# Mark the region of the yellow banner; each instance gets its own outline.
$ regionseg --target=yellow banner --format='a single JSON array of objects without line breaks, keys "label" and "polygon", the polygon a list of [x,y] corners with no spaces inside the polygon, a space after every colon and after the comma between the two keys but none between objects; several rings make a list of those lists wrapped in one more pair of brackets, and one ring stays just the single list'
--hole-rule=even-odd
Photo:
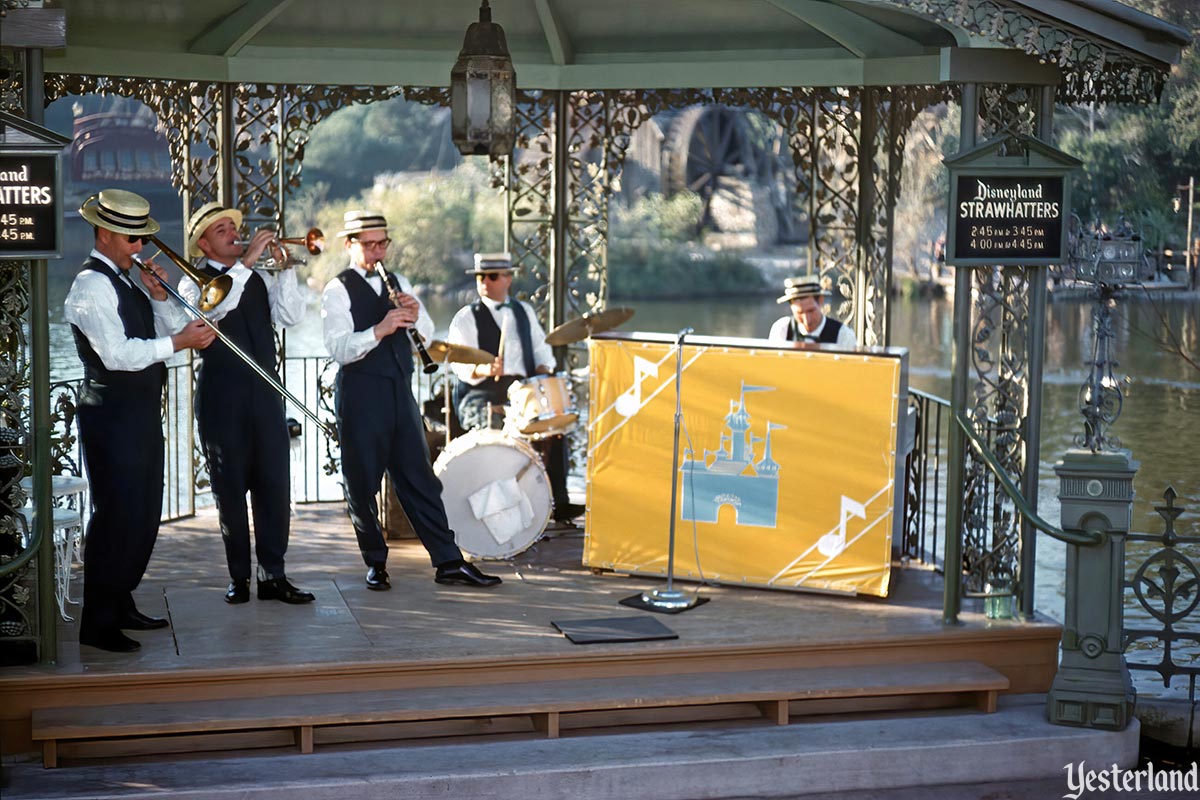
[{"label": "yellow banner", "polygon": [[[784,349],[684,345],[682,355],[682,404],[676,513],[675,577],[783,589],[884,595],[888,592],[896,474],[897,418],[901,400],[901,361],[899,357]],[[588,438],[588,505],[584,565],[627,573],[665,575],[669,532],[677,349],[669,342],[595,338],[589,341],[591,367]]]}]

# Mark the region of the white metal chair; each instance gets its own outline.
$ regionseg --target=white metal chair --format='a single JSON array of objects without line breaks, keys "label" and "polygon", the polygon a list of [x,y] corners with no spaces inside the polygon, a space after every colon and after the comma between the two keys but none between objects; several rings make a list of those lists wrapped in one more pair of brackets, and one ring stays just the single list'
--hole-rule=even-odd
[{"label": "white metal chair", "polygon": [[[75,619],[66,612],[66,604],[70,599],[70,587],[73,564],[82,557],[83,538],[82,497],[88,488],[87,479],[71,475],[54,475],[52,479],[51,493],[55,503],[52,525],[55,550],[55,594],[62,620],[70,622]],[[29,527],[33,527],[35,515],[33,507],[27,507],[18,510]],[[27,495],[32,495],[32,479],[27,477],[20,482]],[[56,505],[62,499],[69,505],[64,506]]]}]

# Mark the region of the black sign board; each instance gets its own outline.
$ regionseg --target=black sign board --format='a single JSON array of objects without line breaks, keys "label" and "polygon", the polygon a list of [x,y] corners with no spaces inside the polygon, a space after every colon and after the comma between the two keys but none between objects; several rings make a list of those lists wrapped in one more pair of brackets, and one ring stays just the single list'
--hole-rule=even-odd
[{"label": "black sign board", "polygon": [[58,176],[58,155],[42,154],[20,155],[0,151],[0,258],[29,259],[59,256],[62,210]]},{"label": "black sign board", "polygon": [[1014,261],[1021,264],[1062,262],[1063,256],[1064,176],[958,175],[956,182],[956,204],[952,212],[956,246],[954,261],[976,261],[994,264]]},{"label": "black sign board", "polygon": [[0,112],[0,260],[30,260],[60,257],[63,206],[60,153],[70,141],[53,132],[10,114]]},{"label": "black sign board", "polygon": [[1082,162],[1032,137],[1010,134],[1005,134],[944,161],[950,172],[949,215],[947,233],[946,263],[958,266],[969,266],[1062,264],[1066,258],[1067,219],[1070,213],[1070,176]]}]

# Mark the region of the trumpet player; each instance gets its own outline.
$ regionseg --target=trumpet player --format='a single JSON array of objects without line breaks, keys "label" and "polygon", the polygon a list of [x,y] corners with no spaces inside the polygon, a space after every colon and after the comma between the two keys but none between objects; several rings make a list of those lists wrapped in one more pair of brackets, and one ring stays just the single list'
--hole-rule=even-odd
[{"label": "trumpet player", "polygon": [[[224,600],[232,605],[249,602],[251,571],[249,497],[253,513],[258,599],[295,604],[310,603],[315,596],[294,586],[285,575],[285,557],[289,538],[290,510],[289,439],[283,397],[252,373],[252,368],[220,340],[201,354],[195,403],[199,437],[207,463],[230,576]],[[197,270],[210,280],[226,273],[233,279],[230,291],[208,316],[219,323],[222,333],[264,370],[278,379],[273,324],[293,326],[303,318],[305,307],[294,270],[268,274],[250,269],[267,247],[280,247],[271,230],[258,230],[246,244],[240,238],[241,212],[210,202],[193,213],[187,226],[188,258],[203,258]],[[180,282],[180,294],[195,305],[201,289],[186,277]]]},{"label": "trumpet player", "polygon": [[432,470],[421,417],[411,389],[414,364],[409,329],[414,327],[422,336],[431,337],[435,326],[406,279],[393,274],[380,274],[390,242],[387,221],[379,212],[356,210],[345,213],[341,232],[350,265],[326,286],[322,300],[325,345],[340,367],[336,381],[335,404],[348,509],[366,567],[366,588],[379,591],[391,588],[387,567],[388,549],[379,523],[376,496],[386,471],[414,529],[429,554],[437,583],[487,587],[502,582],[464,561],[449,526],[441,497],[442,486]]},{"label": "trumpet player", "polygon": [[137,650],[140,644],[122,631],[166,628],[167,619],[151,617],[138,610],[132,597],[148,565],[157,535],[162,506],[164,445],[159,413],[166,376],[165,363],[175,351],[187,348],[202,350],[211,344],[216,334],[198,320],[190,322],[179,306],[170,303],[162,282],[168,275],[162,268],[147,261],[145,270],[133,268],[146,238],[160,230],[145,199],[131,192],[109,188],[87,199],[78,212],[94,229],[94,247],[72,284],[65,301],[64,315],[72,330],[85,376],[78,407],[78,422],[94,510],[88,524],[84,564],[85,583],[79,643],[115,653]]}]

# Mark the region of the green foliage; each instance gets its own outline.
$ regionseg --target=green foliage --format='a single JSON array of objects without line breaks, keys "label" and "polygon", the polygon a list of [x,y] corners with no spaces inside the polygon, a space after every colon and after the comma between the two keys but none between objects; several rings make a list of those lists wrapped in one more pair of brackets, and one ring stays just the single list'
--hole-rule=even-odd
[{"label": "green foliage", "polygon": [[767,288],[766,281],[756,267],[732,253],[715,253],[678,244],[645,239],[637,240],[618,240],[610,242],[608,278],[611,298],[645,299],[745,295],[759,293]]},{"label": "green foliage", "polygon": [[305,147],[304,162],[305,181],[327,183],[330,198],[349,199],[373,183],[377,173],[428,170],[450,170],[463,161],[449,139],[449,109],[428,106],[398,98],[381,102],[353,105],[340,110],[316,126]]},{"label": "green foliage", "polygon": [[693,240],[703,208],[700,197],[688,191],[669,197],[651,193],[629,206],[613,204],[608,256],[608,278],[611,298],[639,299],[740,295],[758,292],[766,289],[766,282],[757,268],[734,254],[712,252],[696,245]]},{"label": "green foliage", "polygon": [[502,248],[505,210],[503,198],[491,188],[485,162],[471,158],[448,173],[380,175],[371,189],[347,200],[330,200],[327,184],[317,184],[290,203],[288,232],[301,231],[314,224],[327,233],[326,253],[310,260],[306,271],[317,283],[324,283],[344,269],[349,261],[342,240],[334,236],[341,227],[345,210],[366,208],[384,213],[389,222],[392,242],[384,265],[405,275],[415,283],[443,286],[465,283],[463,271],[475,251],[494,251]]},{"label": "green foliage", "polygon": [[612,210],[613,218],[610,228],[612,237],[616,239],[655,239],[666,242],[686,242],[694,238],[703,208],[701,198],[693,192],[682,192],[670,197],[655,193],[639,198],[631,207],[613,203]]}]

